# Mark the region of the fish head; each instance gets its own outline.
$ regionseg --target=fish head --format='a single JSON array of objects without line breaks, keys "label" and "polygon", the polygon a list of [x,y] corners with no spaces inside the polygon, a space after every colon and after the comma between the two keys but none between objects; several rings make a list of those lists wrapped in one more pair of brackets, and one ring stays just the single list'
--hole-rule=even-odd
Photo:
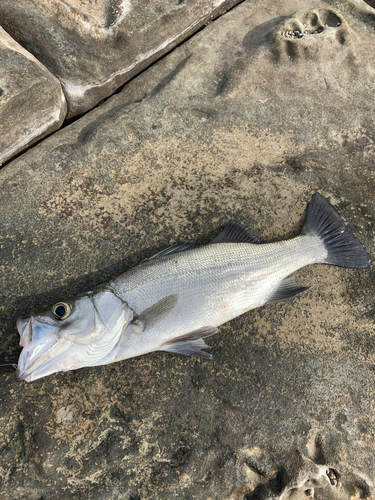
[{"label": "fish head", "polygon": [[44,312],[17,320],[17,327],[20,337],[20,344],[23,348],[18,362],[17,377],[19,381],[25,380],[29,382],[56,372],[72,370],[86,366],[99,365],[114,350],[122,335],[133,318],[133,311],[110,290],[104,290],[97,292],[91,292],[75,298],[59,302]]}]

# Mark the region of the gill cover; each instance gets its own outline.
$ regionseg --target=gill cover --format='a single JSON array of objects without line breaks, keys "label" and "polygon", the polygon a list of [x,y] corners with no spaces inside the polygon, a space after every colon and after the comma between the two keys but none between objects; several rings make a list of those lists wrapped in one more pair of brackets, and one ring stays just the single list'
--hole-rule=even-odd
[{"label": "gill cover", "polygon": [[17,326],[20,336],[20,344],[23,348],[18,363],[17,376],[18,380],[32,381],[56,372],[109,363],[116,355],[117,348],[122,337],[133,317],[133,311],[119,298],[111,291],[105,290],[86,295],[70,301],[57,304],[68,304],[71,309],[67,315],[60,319],[56,317],[56,305],[47,312],[25,319],[18,319]]}]

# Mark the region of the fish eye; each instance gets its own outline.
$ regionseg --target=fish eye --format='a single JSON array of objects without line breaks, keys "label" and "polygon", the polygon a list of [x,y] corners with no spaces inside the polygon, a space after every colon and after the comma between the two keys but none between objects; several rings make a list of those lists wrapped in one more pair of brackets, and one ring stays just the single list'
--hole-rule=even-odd
[{"label": "fish eye", "polygon": [[72,309],[70,304],[62,302],[59,302],[54,305],[52,309],[52,313],[55,319],[58,320],[62,320],[67,318],[70,314]]}]

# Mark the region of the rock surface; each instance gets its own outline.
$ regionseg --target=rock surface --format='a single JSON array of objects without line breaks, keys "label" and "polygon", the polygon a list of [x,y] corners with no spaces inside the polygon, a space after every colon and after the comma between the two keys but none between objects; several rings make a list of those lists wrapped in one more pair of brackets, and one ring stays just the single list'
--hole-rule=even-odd
[{"label": "rock surface", "polygon": [[58,129],[66,116],[66,101],[59,82],[38,60],[17,43],[0,26],[0,165],[39,139]]},{"label": "rock surface", "polygon": [[[119,94],[6,166],[0,173],[1,322],[3,363],[15,362],[18,352],[15,319],[109,279],[175,241],[209,240],[232,218],[246,224],[265,242],[290,237],[299,233],[307,204],[315,190],[329,198],[374,258],[375,188],[374,58],[375,48],[374,11],[361,1],[285,1],[278,3],[268,0],[261,3],[245,2],[223,16],[130,83]],[[371,498],[374,490],[375,429],[374,270],[344,270],[330,266],[311,266],[295,273],[298,282],[312,287],[299,298],[253,311],[220,328],[220,333],[210,339],[213,362],[158,353],[107,366],[54,375],[31,384],[18,384],[10,367],[1,367],[0,492],[5,500],[78,498],[109,499],[302,499],[314,496],[319,500]]]},{"label": "rock surface", "polygon": [[54,0],[47,2],[36,0],[20,0],[16,2],[0,2],[0,24],[22,45],[33,54],[61,81],[68,103],[68,117],[86,112],[168,51],[197,31],[205,24],[241,0],[97,0],[93,2],[86,0]]}]

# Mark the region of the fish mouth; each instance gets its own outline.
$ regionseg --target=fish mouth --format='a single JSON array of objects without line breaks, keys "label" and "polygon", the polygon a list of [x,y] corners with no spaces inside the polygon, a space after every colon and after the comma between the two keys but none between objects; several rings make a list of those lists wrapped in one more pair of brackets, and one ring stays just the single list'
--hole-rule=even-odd
[{"label": "fish mouth", "polygon": [[[49,350],[58,343],[59,338],[56,334],[56,330],[53,326],[42,323],[31,317],[32,318],[20,319],[17,320],[17,327],[20,337],[20,345],[23,346],[18,362],[16,373],[16,377],[17,381],[25,381],[29,382],[46,375],[45,370],[42,368],[50,361]],[[34,334],[36,325],[38,328],[38,335]]]},{"label": "fish mouth", "polygon": [[18,319],[16,324],[20,337],[20,345],[22,346],[26,346],[31,340],[31,336],[32,332],[31,327],[31,318],[22,318]]},{"label": "fish mouth", "polygon": [[16,380],[19,382],[21,382],[27,379],[28,373],[27,373],[20,368],[20,361],[17,366],[16,375]]},{"label": "fish mouth", "polygon": [[[16,323],[20,338],[20,345],[25,347],[29,343],[31,339],[31,319],[27,318],[19,318]],[[17,366],[16,375],[16,380],[20,382],[21,381],[25,380],[28,374],[26,372],[27,358],[24,354],[25,349],[23,349],[20,356]]]}]

